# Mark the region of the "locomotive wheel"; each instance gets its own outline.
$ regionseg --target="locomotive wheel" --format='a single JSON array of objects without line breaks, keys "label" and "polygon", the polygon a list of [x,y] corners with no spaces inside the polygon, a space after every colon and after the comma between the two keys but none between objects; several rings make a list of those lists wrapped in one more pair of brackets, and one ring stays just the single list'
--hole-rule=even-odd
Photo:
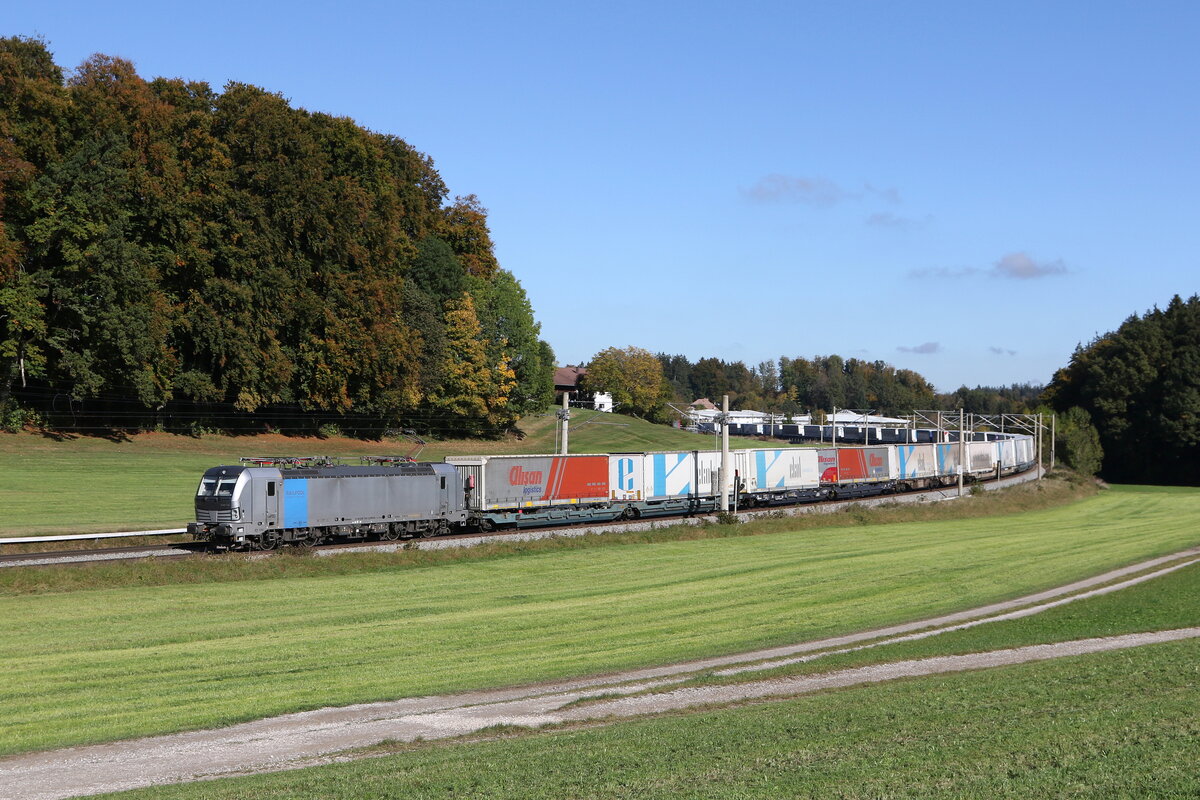
[{"label": "locomotive wheel", "polygon": [[257,549],[264,551],[269,551],[277,549],[281,542],[281,537],[279,533],[274,531],[268,531],[263,534],[258,543]]},{"label": "locomotive wheel", "polygon": [[320,532],[313,528],[309,528],[305,534],[293,542],[296,546],[304,548],[310,548],[319,544],[322,538]]},{"label": "locomotive wheel", "polygon": [[389,525],[386,531],[380,535],[380,539],[388,541],[397,541],[401,536],[401,529],[394,523]]}]

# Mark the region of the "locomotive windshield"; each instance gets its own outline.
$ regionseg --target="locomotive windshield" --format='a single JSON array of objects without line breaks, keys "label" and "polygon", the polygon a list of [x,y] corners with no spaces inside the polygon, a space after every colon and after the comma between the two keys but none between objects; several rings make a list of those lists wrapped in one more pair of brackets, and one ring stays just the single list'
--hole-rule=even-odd
[{"label": "locomotive windshield", "polygon": [[199,497],[232,497],[237,478],[233,477],[212,478],[208,477],[203,478],[197,493]]}]

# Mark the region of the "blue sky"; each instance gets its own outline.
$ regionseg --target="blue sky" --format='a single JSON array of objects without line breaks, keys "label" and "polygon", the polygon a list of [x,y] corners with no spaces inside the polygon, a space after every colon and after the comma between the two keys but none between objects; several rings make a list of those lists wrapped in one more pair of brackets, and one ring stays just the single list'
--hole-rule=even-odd
[{"label": "blue sky", "polygon": [[143,75],[252,83],[280,93],[299,107],[353,118],[366,128],[398,135],[432,157],[453,194],[477,194],[487,208],[500,262],[522,281],[560,363],[580,363],[610,345],[747,361],[835,353],[919,370],[939,387],[1048,380],[1076,346],[1157,304],[1200,291],[1200,102],[1200,3],[1092,3],[522,3],[74,3],[49,1],[6,7],[0,34],[42,35],[67,69],[95,51],[129,58]]}]

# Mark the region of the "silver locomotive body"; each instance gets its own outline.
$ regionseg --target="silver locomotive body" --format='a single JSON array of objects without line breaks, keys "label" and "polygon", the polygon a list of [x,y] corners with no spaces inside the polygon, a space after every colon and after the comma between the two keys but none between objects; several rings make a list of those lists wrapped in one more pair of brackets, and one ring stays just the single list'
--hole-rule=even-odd
[{"label": "silver locomotive body", "polygon": [[282,469],[270,466],[219,466],[205,471],[195,497],[196,521],[187,527],[194,539],[208,541],[217,549],[272,549],[283,543],[310,545],[330,539],[398,538],[417,535],[427,536],[448,532],[454,526],[461,526],[467,518],[462,480],[455,468],[446,464],[413,462],[387,466],[319,466]]}]

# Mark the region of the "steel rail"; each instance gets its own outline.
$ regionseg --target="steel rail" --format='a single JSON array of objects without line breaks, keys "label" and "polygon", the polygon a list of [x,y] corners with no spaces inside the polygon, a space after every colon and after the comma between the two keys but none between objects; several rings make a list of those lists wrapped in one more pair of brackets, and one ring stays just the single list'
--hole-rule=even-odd
[{"label": "steel rail", "polygon": [[140,536],[154,536],[186,534],[186,528],[178,529],[164,529],[141,531],[111,532],[105,533],[37,536],[5,538],[0,538],[0,545],[71,541],[97,540],[112,538],[128,538]]}]

